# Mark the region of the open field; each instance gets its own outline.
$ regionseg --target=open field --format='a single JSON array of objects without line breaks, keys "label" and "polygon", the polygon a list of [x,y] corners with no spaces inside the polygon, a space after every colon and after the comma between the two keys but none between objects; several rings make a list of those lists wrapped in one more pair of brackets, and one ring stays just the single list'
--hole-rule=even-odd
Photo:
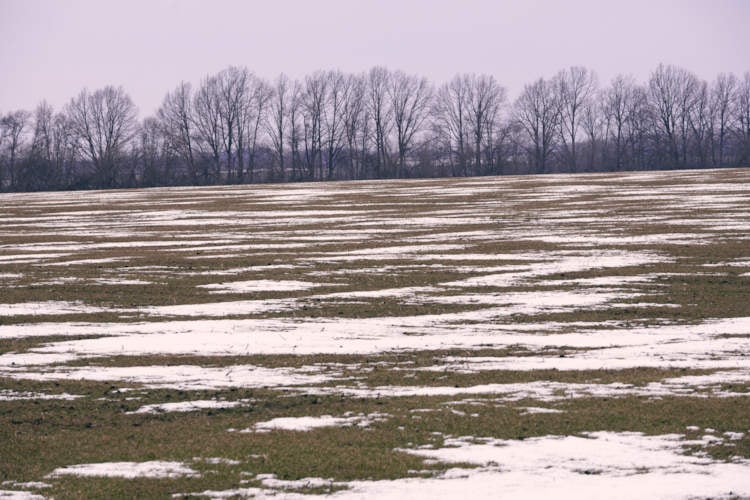
[{"label": "open field", "polygon": [[303,497],[327,494],[342,498],[496,496],[657,497],[750,497],[750,169],[640,173],[307,184],[0,195],[0,497]]}]

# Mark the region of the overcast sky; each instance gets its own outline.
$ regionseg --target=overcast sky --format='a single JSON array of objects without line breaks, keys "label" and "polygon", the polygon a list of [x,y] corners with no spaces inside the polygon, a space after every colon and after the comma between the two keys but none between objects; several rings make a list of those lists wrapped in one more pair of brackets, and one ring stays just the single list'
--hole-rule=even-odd
[{"label": "overcast sky", "polygon": [[460,72],[490,73],[515,97],[524,84],[572,65],[584,65],[596,71],[604,84],[617,73],[631,73],[642,82],[659,62],[684,66],[707,80],[722,72],[750,72],[750,0],[561,0],[557,1],[507,0],[268,0],[264,1],[202,0],[0,0],[0,113],[19,108],[32,109],[45,97],[57,110],[85,87],[95,89],[108,84],[123,85],[144,116],[154,112],[165,94],[183,80],[198,84],[203,77],[231,65],[243,65],[269,80],[282,72],[297,78],[320,68],[359,72],[378,64],[425,76],[437,84]]}]

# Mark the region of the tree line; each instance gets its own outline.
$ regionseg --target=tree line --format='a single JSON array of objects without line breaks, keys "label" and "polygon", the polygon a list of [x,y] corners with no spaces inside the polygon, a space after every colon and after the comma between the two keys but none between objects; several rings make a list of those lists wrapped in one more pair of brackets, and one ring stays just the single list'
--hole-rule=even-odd
[{"label": "tree line", "polygon": [[750,165],[750,71],[740,78],[722,73],[709,83],[684,68],[660,64],[644,84],[621,74],[602,87],[594,71],[574,66],[524,86],[519,96],[510,103],[505,88],[491,75],[462,74],[437,87],[421,76],[376,66],[363,74],[347,74],[340,71],[319,71],[296,81],[282,74],[271,82],[242,67],[229,67],[202,80],[196,88],[184,81],[166,95],[156,114],[139,121],[134,103],[122,87],[109,86],[93,91],[85,89],[57,112],[43,100],[33,112],[22,110],[0,114],[0,190],[17,191],[327,180],[459,176],[745,166]]}]

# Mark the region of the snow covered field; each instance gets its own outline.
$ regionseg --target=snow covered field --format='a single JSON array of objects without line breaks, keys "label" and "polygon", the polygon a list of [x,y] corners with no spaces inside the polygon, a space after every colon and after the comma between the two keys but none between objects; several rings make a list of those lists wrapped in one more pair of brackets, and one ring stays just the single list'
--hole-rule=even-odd
[{"label": "snow covered field", "polygon": [[477,497],[617,496],[674,498],[750,495],[750,170],[713,170],[667,172],[108,191],[0,194],[0,494],[15,497],[95,495],[112,490],[126,496],[296,496],[452,498],[471,490]]}]

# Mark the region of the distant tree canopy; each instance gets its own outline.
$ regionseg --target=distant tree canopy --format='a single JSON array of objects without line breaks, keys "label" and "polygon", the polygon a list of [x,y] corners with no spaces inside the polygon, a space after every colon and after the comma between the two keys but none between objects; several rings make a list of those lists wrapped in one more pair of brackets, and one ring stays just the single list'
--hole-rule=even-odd
[{"label": "distant tree canopy", "polygon": [[295,81],[282,74],[271,83],[242,67],[230,67],[206,78],[195,88],[184,81],[167,94],[155,115],[139,122],[133,102],[121,86],[83,91],[57,113],[44,101],[32,112],[21,110],[0,114],[0,191],[15,191],[326,180],[458,176],[750,166],[750,71],[740,78],[726,73],[707,83],[683,68],[660,64],[643,85],[624,74],[601,87],[594,71],[581,67],[566,68],[550,79],[540,79],[525,86],[514,102],[508,102],[505,88],[489,75],[461,74],[437,88],[425,78],[376,66],[362,75],[322,70]]}]

